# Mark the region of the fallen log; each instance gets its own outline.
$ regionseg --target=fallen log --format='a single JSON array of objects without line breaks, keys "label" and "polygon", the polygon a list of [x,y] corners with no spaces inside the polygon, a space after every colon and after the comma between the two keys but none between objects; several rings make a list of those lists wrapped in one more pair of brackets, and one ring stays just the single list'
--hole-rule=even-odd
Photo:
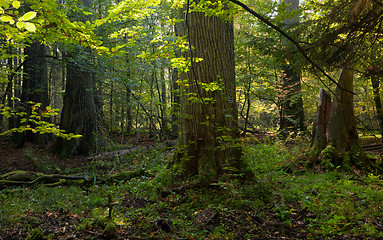
[{"label": "fallen log", "polygon": [[366,151],[382,150],[383,148],[383,144],[379,143],[377,144],[371,144],[362,146],[363,150]]},{"label": "fallen log", "polygon": [[124,149],[108,152],[104,152],[94,156],[89,157],[88,160],[104,160],[113,159],[116,157],[123,157],[128,155],[134,152],[141,150],[150,150],[151,148],[151,146],[143,147],[139,146],[128,149]]},{"label": "fallen log", "polygon": [[38,173],[26,171],[13,171],[0,176],[0,189],[11,186],[23,186],[21,185],[29,186],[37,184],[43,184],[47,186],[55,186],[63,184],[65,180],[87,180],[85,176],[70,176],[54,174],[48,174]]},{"label": "fallen log", "polygon": [[42,184],[49,187],[62,185],[66,184],[70,181],[82,180],[84,184],[95,182],[108,183],[128,181],[133,178],[143,176],[152,176],[152,174],[147,171],[143,169],[132,171],[123,171],[111,175],[91,176],[73,176],[54,174],[48,174],[38,173],[26,171],[15,171],[4,174],[0,176],[0,189],[2,189],[13,186],[30,186],[40,184]]}]

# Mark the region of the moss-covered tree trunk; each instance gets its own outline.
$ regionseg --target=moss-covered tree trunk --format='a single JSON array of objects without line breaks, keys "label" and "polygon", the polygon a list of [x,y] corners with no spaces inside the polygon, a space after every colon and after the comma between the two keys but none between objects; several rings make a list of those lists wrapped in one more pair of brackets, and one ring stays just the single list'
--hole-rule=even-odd
[{"label": "moss-covered tree trunk", "polygon": [[[190,12],[187,19],[181,25],[180,31],[182,35],[186,35],[193,50],[184,55],[185,57],[202,58],[202,62],[193,61],[188,72],[181,75],[182,82],[181,87],[181,125],[179,142],[180,150],[176,158],[184,176],[201,175],[207,175],[213,178],[223,174],[227,168],[240,170],[241,166],[240,159],[241,151],[235,143],[239,135],[237,123],[237,112],[235,88],[234,38],[232,22],[225,21],[217,17],[209,17],[200,12]],[[185,11],[181,15],[185,17]]]},{"label": "moss-covered tree trunk", "polygon": [[338,83],[339,85],[336,89],[334,99],[331,108],[331,115],[328,128],[328,142],[334,145],[339,152],[342,153],[352,150],[360,145],[356,125],[356,119],[354,113],[353,74],[353,69],[349,64],[345,64],[341,72],[340,78]]},{"label": "moss-covered tree trunk", "polygon": [[322,150],[319,156],[322,165],[328,168],[333,168],[341,165],[344,169],[349,169],[353,164],[359,167],[363,167],[363,163],[365,163],[366,157],[361,146],[357,131],[356,119],[354,115],[354,105],[353,80],[354,82],[352,65],[344,63],[338,83],[338,86],[335,91],[335,95],[332,103],[330,117],[327,129],[327,144],[324,149],[318,148],[318,150]]}]

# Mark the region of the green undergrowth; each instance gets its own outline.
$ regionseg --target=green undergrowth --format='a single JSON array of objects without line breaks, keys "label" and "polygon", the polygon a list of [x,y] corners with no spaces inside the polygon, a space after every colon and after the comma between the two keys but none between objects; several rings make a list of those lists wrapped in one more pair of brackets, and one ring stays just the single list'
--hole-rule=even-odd
[{"label": "green undergrowth", "polygon": [[75,235],[80,239],[95,239],[90,233],[97,233],[107,239],[135,237],[145,239],[270,239],[281,237],[292,239],[331,239],[341,237],[378,238],[383,236],[383,210],[383,181],[380,176],[370,173],[358,173],[353,174],[336,171],[308,170],[304,168],[305,162],[302,157],[307,145],[287,146],[281,143],[271,144],[260,144],[246,147],[244,157],[255,174],[256,179],[239,179],[234,176],[224,176],[216,183],[208,185],[198,185],[198,179],[190,179],[186,182],[176,179],[165,167],[170,156],[169,152],[158,150],[138,150],[126,156],[113,159],[94,161],[91,169],[86,174],[94,176],[122,171],[144,169],[152,174],[139,176],[127,181],[117,181],[113,183],[103,184],[96,180],[90,185],[84,186],[80,185],[49,187],[42,186],[9,188],[0,191],[0,237],[5,239],[12,234],[20,234],[20,239],[30,236],[34,229],[41,229],[46,239],[66,239]]}]

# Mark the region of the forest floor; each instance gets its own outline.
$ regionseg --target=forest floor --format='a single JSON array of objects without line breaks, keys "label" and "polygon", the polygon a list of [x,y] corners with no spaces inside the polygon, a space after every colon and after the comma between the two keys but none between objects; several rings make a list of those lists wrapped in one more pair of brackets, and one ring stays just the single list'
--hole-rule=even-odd
[{"label": "forest floor", "polygon": [[[19,149],[13,147],[7,142],[0,142],[0,175],[8,172],[20,170],[36,172],[86,176],[89,181],[68,181],[59,186],[49,187],[42,185],[11,187],[1,187],[0,192],[0,239],[24,239],[40,231],[48,239],[383,239],[383,180],[379,175],[371,173],[347,173],[340,171],[329,172],[318,169],[305,169],[302,154],[308,147],[307,142],[299,142],[287,147],[283,143],[246,141],[245,157],[256,174],[256,179],[239,181],[231,176],[221,179],[216,183],[204,185],[198,184],[198,179],[190,179],[186,181],[178,181],[165,166],[171,154],[171,150],[156,146],[135,148],[126,155],[117,157],[93,158],[81,157],[61,159],[34,145],[29,144]],[[129,179],[115,179],[111,182],[102,181],[102,176],[139,170],[141,174]]]}]

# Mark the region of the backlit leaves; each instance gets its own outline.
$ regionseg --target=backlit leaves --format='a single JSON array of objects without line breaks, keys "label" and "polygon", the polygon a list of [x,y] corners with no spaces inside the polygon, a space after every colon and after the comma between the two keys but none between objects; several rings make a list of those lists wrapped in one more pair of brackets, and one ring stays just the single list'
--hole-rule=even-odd
[{"label": "backlit leaves", "polygon": [[[53,109],[49,106],[44,109],[41,108],[41,103],[35,103],[30,101],[28,103],[31,110],[31,114],[29,115],[24,111],[17,110],[17,111],[9,107],[0,104],[0,115],[10,119],[12,116],[20,118],[20,126],[15,128],[10,129],[4,132],[0,133],[0,136],[17,132],[21,132],[30,131],[34,133],[44,134],[47,133],[53,134],[59,137],[69,140],[75,138],[79,138],[83,136],[72,133],[67,133],[63,130],[61,130],[52,123],[46,121],[51,117],[57,115],[60,109]],[[14,99],[19,102],[20,102],[20,99]]]}]

